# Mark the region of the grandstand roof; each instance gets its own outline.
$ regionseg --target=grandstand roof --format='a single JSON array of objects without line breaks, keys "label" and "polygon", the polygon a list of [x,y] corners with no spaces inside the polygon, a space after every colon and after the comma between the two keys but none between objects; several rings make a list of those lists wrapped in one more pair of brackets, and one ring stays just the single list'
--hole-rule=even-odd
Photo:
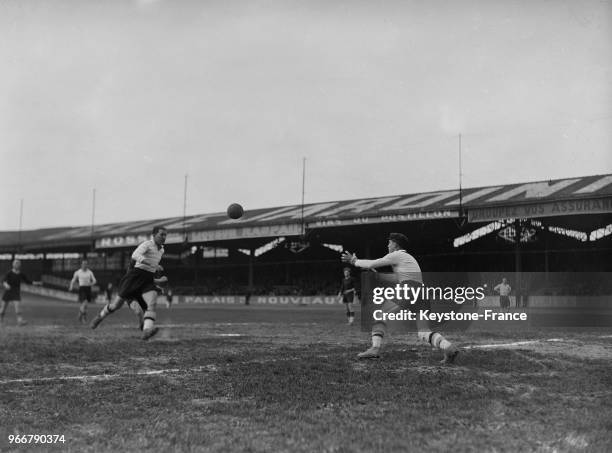
[{"label": "grandstand roof", "polygon": [[[453,190],[306,204],[303,208],[305,228],[321,228],[368,224],[377,224],[418,220],[458,218],[462,209],[470,222],[482,222],[504,218],[533,218],[612,213],[612,174],[486,187]],[[93,234],[90,226],[40,229],[36,230],[0,232],[0,251],[12,251],[21,244],[21,250],[38,250],[90,246],[95,239],[95,247],[100,249],[133,246],[147,237],[154,225],[165,225],[169,231],[167,244],[183,243],[183,231],[191,243],[300,235],[302,226],[302,205],[247,210],[242,219],[232,221],[223,213],[212,213],[183,217],[174,217],[140,221],[96,225]]]}]

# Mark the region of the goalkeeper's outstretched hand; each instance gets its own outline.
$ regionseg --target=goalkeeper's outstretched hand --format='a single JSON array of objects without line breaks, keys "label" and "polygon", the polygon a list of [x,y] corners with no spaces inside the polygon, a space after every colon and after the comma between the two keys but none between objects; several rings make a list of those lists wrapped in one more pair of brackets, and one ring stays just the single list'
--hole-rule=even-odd
[{"label": "goalkeeper's outstretched hand", "polygon": [[354,254],[349,253],[351,252],[345,251],[344,251],[341,256],[341,260],[346,263],[353,265],[357,259],[357,256]]}]

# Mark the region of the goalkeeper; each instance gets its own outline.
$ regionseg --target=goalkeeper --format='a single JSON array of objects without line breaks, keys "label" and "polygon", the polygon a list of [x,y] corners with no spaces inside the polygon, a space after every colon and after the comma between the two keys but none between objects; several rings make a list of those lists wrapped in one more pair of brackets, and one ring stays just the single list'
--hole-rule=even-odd
[{"label": "goalkeeper", "polygon": [[[407,237],[400,233],[390,233],[388,240],[388,254],[378,260],[359,260],[356,255],[345,251],[341,256],[342,261],[364,269],[373,269],[388,266],[392,267],[396,283],[413,282],[420,285],[422,281],[421,269],[414,257],[407,253],[408,243]],[[460,351],[439,333],[431,330],[429,321],[417,320],[418,339],[428,343],[434,348],[441,350],[444,354],[444,358],[441,363],[453,363]],[[362,359],[380,357],[380,351],[387,328],[385,321],[375,321],[372,328],[372,346],[357,356]],[[392,301],[388,300],[381,306],[386,313],[398,311],[402,308]]]}]

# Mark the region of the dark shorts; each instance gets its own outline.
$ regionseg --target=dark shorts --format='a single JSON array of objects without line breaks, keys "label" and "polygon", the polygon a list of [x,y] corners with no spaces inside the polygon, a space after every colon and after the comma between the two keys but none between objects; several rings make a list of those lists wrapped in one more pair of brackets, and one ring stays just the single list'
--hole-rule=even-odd
[{"label": "dark shorts", "polygon": [[154,278],[154,273],[136,268],[131,268],[126,274],[119,283],[118,295],[125,300],[134,300],[142,297],[142,294],[152,291],[156,291],[156,286],[153,280]]},{"label": "dark shorts", "polygon": [[81,286],[79,287],[78,296],[78,302],[82,302],[86,300],[89,302],[92,302],[92,290],[90,286]]},{"label": "dark shorts", "polygon": [[503,309],[504,308],[510,307],[510,300],[509,296],[500,296],[500,305]]},{"label": "dark shorts", "polygon": [[5,291],[3,295],[2,300],[6,302],[15,301],[19,301],[21,300],[20,293],[21,292],[10,289]]},{"label": "dark shorts", "polygon": [[352,291],[351,293],[343,295],[343,303],[347,304],[349,303],[353,303],[354,299],[354,294]]},{"label": "dark shorts", "polygon": [[129,302],[130,304],[134,302],[138,304],[141,308],[143,312],[146,312],[148,309],[148,307],[142,296],[140,296],[136,298]]},{"label": "dark shorts", "polygon": [[[141,294],[140,296],[136,297],[129,302],[133,302],[138,303],[144,313],[148,310],[148,306]],[[158,287],[160,286],[155,286],[154,290],[157,292],[158,296],[162,294],[163,292],[162,288]]]}]

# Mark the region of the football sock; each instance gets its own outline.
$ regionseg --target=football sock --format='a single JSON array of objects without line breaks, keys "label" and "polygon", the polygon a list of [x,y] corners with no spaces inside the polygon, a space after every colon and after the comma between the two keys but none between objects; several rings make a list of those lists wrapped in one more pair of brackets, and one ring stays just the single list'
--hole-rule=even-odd
[{"label": "football sock", "polygon": [[382,334],[378,333],[373,333],[372,336],[372,347],[379,348],[381,347],[383,338]]},{"label": "football sock", "polygon": [[386,324],[383,322],[375,322],[372,328],[372,347],[380,348],[382,344],[382,340],[386,333]]},{"label": "football sock", "polygon": [[155,312],[151,310],[147,310],[144,315],[144,330],[150,329],[154,327],[156,317],[156,313]]},{"label": "football sock", "polygon": [[439,333],[426,331],[428,332],[419,332],[418,335],[420,339],[429,343],[434,348],[442,350],[445,350],[453,344],[446,339]]},{"label": "football sock", "polygon": [[100,311],[99,316],[102,318],[104,318],[110,314],[115,310],[110,307],[110,304],[108,304]]}]

